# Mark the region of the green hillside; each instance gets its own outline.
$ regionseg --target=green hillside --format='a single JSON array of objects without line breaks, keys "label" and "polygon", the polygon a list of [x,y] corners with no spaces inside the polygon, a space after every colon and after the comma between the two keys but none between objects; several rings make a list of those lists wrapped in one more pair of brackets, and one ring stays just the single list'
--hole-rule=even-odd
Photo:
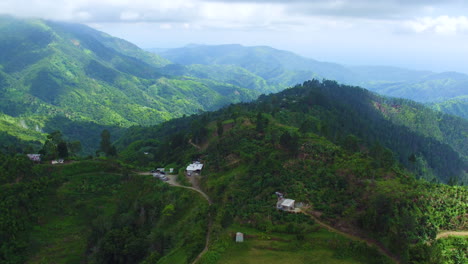
[{"label": "green hillside", "polygon": [[[298,86],[270,96],[261,96],[253,105],[236,105],[231,108],[233,118],[237,115],[233,109],[240,111],[250,111],[252,116],[257,115],[255,111],[270,115],[286,126],[296,127],[303,133],[311,132],[324,137],[335,144],[350,144],[357,148],[362,144],[369,152],[372,147],[391,150],[385,154],[390,160],[394,158],[417,175],[428,180],[438,180],[446,183],[452,178],[464,181],[468,179],[466,174],[468,151],[468,143],[467,139],[468,124],[466,120],[441,113],[430,109],[421,104],[409,100],[383,97],[377,95],[364,89],[339,84],[333,81],[325,81],[321,82],[313,80]],[[183,138],[181,134],[172,131],[190,131],[194,137],[194,142],[198,141],[202,134],[208,133],[202,126],[217,114],[207,114],[204,119],[192,122],[190,117],[166,123],[162,127],[150,128],[133,128],[127,131],[121,139],[117,141],[121,148],[134,144],[143,138],[160,134],[170,136],[167,141],[175,141],[177,146]],[[172,147],[170,143],[162,149],[154,149],[154,151],[164,151]],[[149,143],[148,147],[152,148],[155,143]]]},{"label": "green hillside", "polygon": [[468,120],[468,96],[459,96],[461,97],[456,97],[452,99],[437,103],[430,104],[431,107],[439,111],[445,112],[454,115],[462,117]]},{"label": "green hillside", "polygon": [[[0,111],[6,119],[29,122],[38,131],[48,131],[47,123],[49,119],[61,116],[73,121],[93,123],[104,126],[128,127],[134,125],[153,125],[172,118],[201,111],[214,110],[230,103],[251,100],[257,97],[261,92],[252,89],[205,78],[164,75],[160,70],[168,61],[156,55],[144,51],[132,44],[82,25],[30,19],[26,20],[4,16],[0,16],[0,93]],[[27,135],[13,134],[25,138]],[[35,136],[36,141],[42,139]]]},{"label": "green hillside", "polygon": [[[466,120],[437,112],[412,101],[382,97],[361,88],[341,85],[335,82],[311,80],[276,94],[264,95],[254,102],[234,104],[219,110],[175,119],[150,127],[132,126],[117,137],[118,161],[101,158],[60,165],[35,165],[23,155],[0,155],[0,216],[0,261],[8,263],[84,263],[191,263],[200,255],[199,263],[259,263],[334,263],[338,264],[429,263],[438,264],[467,262],[465,236],[444,238],[446,231],[462,234],[468,232],[468,188],[459,185],[467,183],[467,163]],[[157,167],[176,168],[179,185],[171,186],[152,177],[132,172],[129,168],[141,168],[146,171]],[[280,192],[300,206],[299,213],[295,214],[276,210],[276,192]],[[183,172],[186,164],[199,159],[204,165],[202,176],[185,177]],[[235,232],[245,233],[245,243],[234,243]],[[184,189],[192,183],[196,191]],[[209,241],[207,251],[203,250],[205,241]],[[197,191],[207,194],[206,200]],[[57,118],[56,123],[67,122]]]},{"label": "green hillside", "polygon": [[[156,127],[146,128],[131,128],[117,143],[122,149],[120,159],[135,164],[159,167],[165,164],[176,164],[180,167],[197,158],[206,164],[199,182],[214,202],[213,244],[199,263],[247,263],[252,258],[271,263],[283,263],[287,258],[293,263],[306,263],[317,255],[329,256],[323,244],[328,236],[313,224],[323,221],[345,233],[377,246],[389,257],[402,263],[466,263],[466,238],[454,239],[436,239],[437,234],[445,230],[468,231],[467,205],[468,189],[462,186],[453,186],[437,183],[441,181],[454,185],[467,182],[466,138],[467,124],[465,120],[442,114],[410,101],[381,97],[362,89],[338,84],[332,81],[321,82],[313,80],[277,94],[260,97],[256,102],[233,105],[215,112],[173,120]],[[390,260],[350,242],[333,241],[334,248],[341,252],[341,263],[383,263]],[[303,204],[302,214],[296,215],[275,210],[276,190]],[[232,243],[232,233],[241,230],[250,236],[244,246]],[[150,153],[151,157],[140,155],[143,151]],[[336,260],[326,259],[331,263]]]},{"label": "green hillside", "polygon": [[0,154],[2,173],[0,177],[0,210],[1,214],[0,229],[0,263],[142,263],[154,263],[169,256],[176,254],[180,263],[186,263],[194,259],[203,248],[207,225],[206,218],[208,206],[204,199],[192,191],[179,188],[170,188],[164,183],[152,177],[133,174],[113,162],[99,161],[88,161],[54,167],[47,165],[32,166],[31,162],[24,157],[9,157]]},{"label": "green hillside", "polygon": [[450,99],[455,97],[467,95],[468,76],[464,74],[451,72],[439,73],[403,69],[394,67],[376,66],[345,66],[333,63],[322,62],[302,57],[296,54],[263,46],[255,47],[246,47],[234,44],[230,45],[209,46],[205,45],[191,45],[181,48],[158,51],[160,55],[176,63],[187,65],[197,64],[222,66],[227,65],[241,67],[262,78],[270,85],[278,85],[284,88],[313,78],[320,79],[324,78],[334,80],[344,84],[355,85],[369,89],[383,95],[405,98],[421,102],[432,102]]}]

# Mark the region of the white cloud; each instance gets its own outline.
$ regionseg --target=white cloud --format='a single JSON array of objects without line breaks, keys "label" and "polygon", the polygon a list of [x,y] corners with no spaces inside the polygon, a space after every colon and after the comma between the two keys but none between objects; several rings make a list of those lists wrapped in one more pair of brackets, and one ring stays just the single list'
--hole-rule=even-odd
[{"label": "white cloud", "polygon": [[408,28],[413,31],[417,33],[433,33],[447,35],[454,35],[468,32],[468,17],[464,16],[451,17],[449,16],[439,16],[437,17],[425,17],[410,21],[405,23]]},{"label": "white cloud", "polygon": [[160,25],[160,29],[163,29],[168,30],[173,28],[171,24],[165,23]]},{"label": "white cloud", "polygon": [[123,21],[127,21],[138,20],[140,17],[140,13],[132,11],[125,11],[120,14],[120,19],[125,20]]}]

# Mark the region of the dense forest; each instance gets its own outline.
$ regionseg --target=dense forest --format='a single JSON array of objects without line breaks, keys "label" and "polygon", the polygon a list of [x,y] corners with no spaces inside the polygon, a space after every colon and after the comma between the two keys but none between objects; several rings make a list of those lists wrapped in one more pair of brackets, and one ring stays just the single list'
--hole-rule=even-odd
[{"label": "dense forest", "polygon": [[[465,138],[468,124],[466,120],[437,112],[409,100],[383,97],[361,88],[341,85],[333,81],[319,81],[313,80],[271,96],[262,96],[254,103],[237,104],[215,112],[206,113],[196,118],[192,116],[174,120],[152,128],[132,127],[115,143],[121,148],[129,146],[135,156],[139,147],[153,150],[155,157],[163,162],[173,157],[163,154],[169,149],[175,149],[187,140],[189,134],[194,142],[198,142],[209,136],[205,126],[210,122],[216,121],[218,117],[222,120],[232,119],[242,112],[248,113],[252,118],[260,113],[276,120],[281,124],[298,128],[297,133],[313,133],[339,145],[354,145],[355,149],[364,146],[369,149],[375,148],[384,150],[386,156],[390,159],[394,159],[420,177],[430,181],[439,181],[447,183],[449,181],[467,182],[467,173],[468,142]],[[153,138],[148,142],[140,140]]]}]

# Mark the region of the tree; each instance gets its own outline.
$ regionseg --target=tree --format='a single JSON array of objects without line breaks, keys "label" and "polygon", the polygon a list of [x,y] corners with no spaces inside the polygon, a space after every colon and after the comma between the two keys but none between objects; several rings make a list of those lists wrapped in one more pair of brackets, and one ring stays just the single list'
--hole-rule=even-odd
[{"label": "tree", "polygon": [[[47,135],[47,138],[42,148],[39,153],[43,155],[45,160],[49,160],[56,159],[59,155],[60,157],[58,150],[58,146],[61,142],[65,143],[63,139],[62,138],[62,134],[60,131],[56,130]],[[64,151],[63,148],[62,151]]]},{"label": "tree", "polygon": [[76,140],[68,143],[68,149],[71,155],[76,155],[82,150],[82,146],[80,141]]},{"label": "tree", "polygon": [[58,157],[63,159],[68,157],[69,154],[68,149],[66,142],[62,141],[63,142],[58,143],[57,148],[57,153]]},{"label": "tree", "polygon": [[111,148],[111,139],[110,141],[111,136],[110,132],[106,129],[104,129],[101,134],[100,151],[101,151],[107,156]]},{"label": "tree", "polygon": [[268,125],[269,121],[266,117],[265,118],[261,112],[260,111],[257,115],[256,122],[256,130],[261,133],[263,133]]},{"label": "tree", "polygon": [[217,132],[218,136],[222,136],[223,132],[224,132],[224,128],[221,120],[218,120],[217,123]]},{"label": "tree", "polygon": [[105,157],[112,157],[117,156],[117,151],[115,147],[111,143],[111,136],[110,132],[106,129],[104,129],[101,134],[101,137],[100,148],[96,153],[102,152],[103,153],[107,156]]}]

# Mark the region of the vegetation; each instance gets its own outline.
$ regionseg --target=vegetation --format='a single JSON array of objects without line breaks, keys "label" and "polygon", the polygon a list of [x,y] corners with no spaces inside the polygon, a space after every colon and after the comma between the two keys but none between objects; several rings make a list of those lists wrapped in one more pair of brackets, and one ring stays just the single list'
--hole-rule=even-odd
[{"label": "vegetation", "polygon": [[[425,101],[437,83],[452,89],[449,95],[433,94],[439,99],[458,96],[466,80],[465,76],[449,73],[437,75],[425,72],[410,73],[392,68],[377,80],[368,80],[379,70],[364,67],[350,68],[308,60],[287,52],[280,52],[266,47],[244,48],[236,45],[216,47],[194,46],[182,57],[177,50],[168,52],[187,66],[174,65],[158,56],[150,55],[133,45],[84,26],[40,20],[23,20],[0,16],[0,109],[0,263],[190,263],[203,251],[207,237],[211,241],[208,252],[200,259],[202,263],[247,263],[251,257],[270,263],[287,260],[294,263],[313,262],[319,257],[328,263],[389,263],[393,258],[405,263],[467,263],[466,237],[436,238],[440,231],[468,231],[468,162],[467,121],[432,110],[412,101],[379,96],[362,88],[340,85],[334,81],[313,79],[277,94],[261,96],[253,103],[232,104],[215,112],[208,112],[233,102],[247,101],[309,78],[328,76],[353,83],[372,82],[370,86],[400,91],[400,85],[412,84],[406,94],[420,94]],[[200,185],[213,202],[210,206],[193,190],[172,187],[152,177],[133,173],[129,168],[184,167],[192,160],[201,160],[205,165]],[[23,153],[38,153],[46,160],[94,153],[99,157],[56,165],[34,164]],[[276,210],[277,190],[301,204],[303,214],[292,214]],[[357,239],[353,241],[321,229],[314,219],[325,222]],[[251,235],[245,244],[234,244],[230,234],[239,230]],[[180,184],[190,185],[179,169]]]},{"label": "vegetation", "polygon": [[[254,103],[232,105],[216,112],[174,120],[152,128],[131,128],[126,136],[116,143],[120,148],[133,141],[124,152],[150,146],[154,155],[161,163],[175,162],[180,164],[194,158],[201,158],[206,165],[202,186],[216,203],[213,230],[215,241],[212,247],[215,261],[224,253],[216,249],[218,244],[224,245],[225,229],[233,224],[255,229],[273,236],[274,229],[292,222],[299,225],[291,230],[307,230],[302,221],[293,222],[275,209],[276,198],[275,191],[284,192],[286,196],[311,206],[306,211],[367,239],[376,240],[404,263],[431,263],[434,254],[449,247],[464,248],[457,244],[435,242],[436,234],[442,230],[466,230],[468,189],[436,183],[440,181],[454,185],[466,182],[466,141],[464,141],[465,121],[430,110],[419,104],[399,99],[382,98],[363,89],[340,85],[330,81],[310,81],[275,95],[263,96]],[[126,155],[126,162],[145,164],[144,160]],[[444,161],[439,160],[446,155],[454,155]],[[442,170],[442,164],[451,164]],[[437,115],[439,122],[432,121]],[[196,147],[188,142],[197,143]]]},{"label": "vegetation", "polygon": [[[1,119],[0,130],[29,141],[45,141],[45,134],[58,129],[68,136],[65,132],[72,122],[95,127],[100,125],[99,130],[136,125],[153,125],[169,119],[200,111],[215,110],[227,104],[255,99],[261,93],[257,90],[207,78],[168,75],[160,68],[168,64],[168,61],[156,55],[146,52],[123,40],[112,37],[83,25],[71,24],[40,20],[26,20],[0,16],[0,49],[4,50],[0,58],[0,107]],[[72,139],[82,141],[84,153],[93,153],[89,146],[95,142],[87,142],[89,137],[80,136]],[[56,122],[57,118],[65,122]]]},{"label": "vegetation", "polygon": [[459,96],[461,97],[456,97],[445,101],[431,104],[431,107],[437,110],[454,115],[462,117],[466,119],[468,119],[468,96]]},{"label": "vegetation", "polygon": [[31,162],[23,156],[11,157],[2,155],[0,222],[0,263],[42,263],[46,262],[65,263],[138,263],[145,261],[152,263],[168,255],[177,254],[185,263],[193,259],[203,248],[206,225],[207,204],[203,199],[189,191],[170,188],[162,182],[151,177],[133,175],[115,163],[90,161],[52,167],[45,165],[37,165],[33,167]]}]

